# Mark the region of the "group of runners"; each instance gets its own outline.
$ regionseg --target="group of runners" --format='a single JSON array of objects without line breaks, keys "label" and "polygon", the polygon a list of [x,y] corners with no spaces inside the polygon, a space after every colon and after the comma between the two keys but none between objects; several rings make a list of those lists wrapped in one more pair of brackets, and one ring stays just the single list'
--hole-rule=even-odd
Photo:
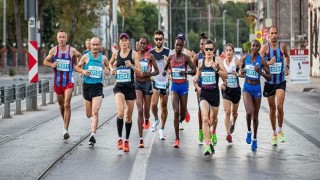
[{"label": "group of runners", "polygon": [[[224,46],[225,59],[215,55],[216,46],[214,42],[206,37],[203,32],[200,36],[199,45],[200,51],[196,54],[184,47],[186,40],[184,34],[179,33],[176,37],[173,51],[164,46],[164,33],[160,30],[154,31],[154,49],[148,50],[149,39],[144,36],[139,37],[134,50],[130,47],[130,36],[126,33],[121,33],[118,38],[119,44],[119,50],[114,52],[109,60],[99,52],[101,44],[99,38],[94,37],[86,41],[87,50],[82,54],[67,44],[67,33],[61,29],[57,34],[58,45],[52,48],[44,61],[44,65],[54,68],[54,86],[64,123],[63,138],[67,140],[70,136],[68,129],[71,115],[70,104],[74,84],[73,75],[74,70],[80,73],[83,81],[83,96],[86,114],[91,121],[91,134],[89,140],[89,145],[93,146],[96,142],[95,134],[98,126],[99,112],[103,97],[103,75],[115,75],[114,91],[117,113],[116,121],[118,136],[117,148],[126,152],[130,152],[129,138],[132,125],[132,116],[135,102],[138,110],[137,118],[139,137],[140,137],[138,148],[144,148],[143,129],[147,129],[151,126],[152,133],[158,131],[160,140],[166,140],[166,124],[168,113],[168,101],[170,93],[175,134],[174,148],[180,148],[180,142],[179,131],[183,122],[191,120],[187,110],[189,88],[190,84],[194,85],[199,105],[198,119],[199,125],[198,138],[200,143],[204,145],[204,155],[209,155],[215,152],[214,147],[217,143],[216,129],[218,121],[217,117],[220,104],[220,90],[223,98],[224,119],[226,131],[226,139],[230,144],[238,116],[238,108],[242,93],[246,111],[247,131],[246,141],[254,152],[258,148],[257,135],[259,120],[259,112],[262,95],[266,97],[270,108],[269,115],[273,131],[271,145],[277,145],[279,137],[281,142],[286,142],[282,128],[284,114],[283,109],[286,85],[285,77],[288,73],[289,67],[289,58],[285,43],[278,42],[278,31],[276,26],[269,27],[268,42],[261,47],[260,43],[256,40],[252,40],[250,53],[238,60],[234,55],[234,46],[229,43]],[[241,91],[241,86],[239,82],[239,77],[244,78],[244,83]],[[72,60],[74,55],[77,59],[77,64],[74,68]],[[188,75],[194,76],[193,83],[189,84]],[[265,80],[263,92],[261,86],[261,75]],[[158,114],[158,105],[160,99],[160,114]],[[125,138],[123,138],[123,126],[125,126]],[[150,119],[150,109],[153,115],[153,120]],[[251,122],[253,122],[253,136],[252,131]]]}]

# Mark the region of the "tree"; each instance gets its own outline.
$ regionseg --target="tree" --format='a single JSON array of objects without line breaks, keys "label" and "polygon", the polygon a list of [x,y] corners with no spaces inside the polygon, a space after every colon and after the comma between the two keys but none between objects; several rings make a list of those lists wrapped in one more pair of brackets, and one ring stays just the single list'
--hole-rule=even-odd
[{"label": "tree", "polygon": [[20,12],[20,8],[21,0],[14,0],[14,6],[15,22],[15,27],[16,39],[18,50],[18,54],[21,55],[22,55],[22,37],[21,30],[20,15],[21,17]]}]

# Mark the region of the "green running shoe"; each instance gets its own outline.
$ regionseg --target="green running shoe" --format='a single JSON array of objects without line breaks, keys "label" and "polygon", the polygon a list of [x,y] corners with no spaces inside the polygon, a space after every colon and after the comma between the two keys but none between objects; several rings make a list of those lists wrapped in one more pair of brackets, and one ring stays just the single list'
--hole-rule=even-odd
[{"label": "green running shoe", "polygon": [[213,134],[211,139],[213,147],[214,146],[216,146],[217,142],[217,138],[216,134]]},{"label": "green running shoe", "polygon": [[285,136],[284,138],[284,134],[281,130],[279,133],[278,131],[278,135],[280,139],[280,143],[281,141],[282,143],[286,141]]},{"label": "green running shoe", "polygon": [[278,142],[277,136],[275,135],[273,135],[271,143],[271,145],[276,146],[277,146]]},{"label": "green running shoe", "polygon": [[211,155],[212,154],[211,147],[206,145],[205,147],[204,156]]},{"label": "green running shoe", "polygon": [[204,139],[204,137],[203,130],[201,129],[199,129],[198,134],[198,138],[200,143],[203,143]]}]

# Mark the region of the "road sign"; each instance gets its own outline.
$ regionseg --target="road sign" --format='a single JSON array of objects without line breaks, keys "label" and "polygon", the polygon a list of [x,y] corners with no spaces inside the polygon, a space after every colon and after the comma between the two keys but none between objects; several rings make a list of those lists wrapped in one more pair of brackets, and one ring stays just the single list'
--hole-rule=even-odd
[{"label": "road sign", "polygon": [[38,50],[37,41],[29,41],[28,48],[28,54],[29,76],[29,82],[37,83],[38,81]]},{"label": "road sign", "polygon": [[290,82],[293,83],[310,83],[310,60],[308,54],[309,54],[308,49],[292,49],[294,50],[290,50]]},{"label": "road sign", "polygon": [[255,31],[255,39],[259,41],[261,45],[262,43],[262,34],[261,30],[257,30],[259,31]]}]

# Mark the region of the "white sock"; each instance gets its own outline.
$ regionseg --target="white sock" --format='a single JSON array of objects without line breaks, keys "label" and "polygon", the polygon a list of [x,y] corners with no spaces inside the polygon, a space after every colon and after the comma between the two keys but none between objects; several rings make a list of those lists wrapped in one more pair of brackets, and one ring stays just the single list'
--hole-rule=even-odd
[{"label": "white sock", "polygon": [[277,135],[277,130],[274,130],[274,134],[272,135]]},{"label": "white sock", "polygon": [[278,132],[282,132],[282,127],[279,127],[278,130]]}]

